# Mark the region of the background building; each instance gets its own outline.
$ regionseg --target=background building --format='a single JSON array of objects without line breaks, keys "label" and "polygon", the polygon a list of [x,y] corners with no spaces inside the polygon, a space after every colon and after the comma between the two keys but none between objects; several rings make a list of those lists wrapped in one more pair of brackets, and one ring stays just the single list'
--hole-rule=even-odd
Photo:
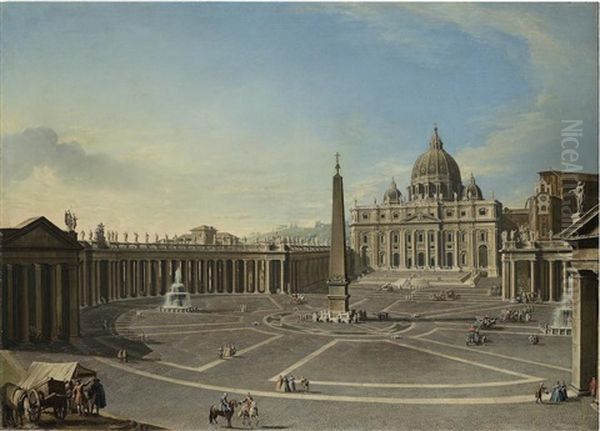
[{"label": "background building", "polygon": [[444,149],[436,127],[427,151],[418,158],[413,167],[410,185],[405,199],[393,179],[388,190],[384,194],[382,204],[358,205],[351,209],[350,234],[351,246],[354,252],[355,267],[360,273],[370,269],[389,270],[422,269],[480,271],[490,276],[498,276],[499,256],[497,252],[502,212],[502,204],[494,199],[485,199],[472,174],[467,185],[463,186],[460,170],[455,160]]}]

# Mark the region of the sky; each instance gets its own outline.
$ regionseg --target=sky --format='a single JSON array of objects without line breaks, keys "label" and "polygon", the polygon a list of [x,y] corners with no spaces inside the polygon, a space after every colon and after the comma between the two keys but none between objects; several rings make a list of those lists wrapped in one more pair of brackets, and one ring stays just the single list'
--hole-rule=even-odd
[{"label": "sky", "polygon": [[457,160],[465,183],[472,171],[486,198],[494,197],[510,207],[523,207],[541,169],[565,169],[561,132],[567,120],[582,120],[582,134],[571,169],[598,172],[597,4],[305,3],[215,3],[1,3],[0,123],[2,159],[0,225],[12,226],[31,216],[44,215],[62,227],[64,210],[71,208],[79,217],[79,228],[88,231],[102,221],[109,230],[176,234],[205,223],[241,236],[292,222],[303,226],[330,219],[334,153],[340,152],[347,207],[380,201],[393,176],[405,194],[414,160],[426,149],[435,122],[448,152]]}]

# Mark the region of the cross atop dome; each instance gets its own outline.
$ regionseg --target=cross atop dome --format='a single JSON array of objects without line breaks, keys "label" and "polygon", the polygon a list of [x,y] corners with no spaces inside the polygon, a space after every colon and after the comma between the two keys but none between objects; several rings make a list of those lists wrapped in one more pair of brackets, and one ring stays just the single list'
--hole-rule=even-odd
[{"label": "cross atop dome", "polygon": [[335,155],[336,163],[335,167],[336,171],[336,174],[339,175],[340,167],[339,160],[340,156],[339,152],[336,152]]},{"label": "cross atop dome", "polygon": [[434,123],[434,131],[430,141],[430,147],[436,149],[442,149],[443,147],[443,143],[439,135],[437,123]]}]

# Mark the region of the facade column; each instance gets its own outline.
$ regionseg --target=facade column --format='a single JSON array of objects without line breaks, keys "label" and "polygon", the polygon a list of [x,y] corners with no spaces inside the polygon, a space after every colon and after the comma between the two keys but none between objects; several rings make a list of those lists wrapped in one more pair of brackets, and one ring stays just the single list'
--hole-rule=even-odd
[{"label": "facade column", "polygon": [[68,335],[70,338],[79,336],[79,300],[77,284],[77,265],[68,265],[69,305],[69,326]]},{"label": "facade column", "polygon": [[536,286],[535,267],[535,261],[530,261],[530,292],[533,293],[536,291]]},{"label": "facade column", "polygon": [[459,230],[455,230],[454,233],[454,252],[453,267],[460,268],[461,264],[460,258],[459,235]]},{"label": "facade column", "polygon": [[35,328],[38,334],[42,335],[43,327],[43,321],[42,298],[42,273],[43,267],[39,264],[34,264],[35,296]]},{"label": "facade column", "polygon": [[15,311],[14,300],[15,296],[14,293],[14,267],[10,263],[5,266],[7,275],[6,294],[6,310],[8,311],[7,328],[6,326],[7,336],[8,340],[11,342],[15,341],[15,332],[14,319],[17,314]]},{"label": "facade column", "polygon": [[439,227],[438,229],[434,231],[434,244],[435,250],[434,248],[435,262],[434,267],[439,268],[441,268],[440,249],[440,235]]},{"label": "facade column", "polygon": [[425,230],[425,238],[424,236],[425,244],[425,267],[429,268],[430,266],[430,251],[429,234],[429,230]]},{"label": "facade column", "polygon": [[416,250],[417,246],[416,241],[416,231],[412,229],[411,233],[412,249],[412,263],[411,268],[416,268],[417,264],[416,257],[417,255]]},{"label": "facade column", "polygon": [[401,229],[398,234],[399,236],[399,250],[401,254],[400,259],[400,264],[399,262],[400,269],[405,269],[406,267],[406,237],[405,239],[406,231],[403,229]]},{"label": "facade column", "polygon": [[556,301],[555,300],[554,272],[555,272],[554,264],[554,260],[549,260],[548,263],[548,286],[549,290],[548,295],[548,300],[552,302]]},{"label": "facade column", "polygon": [[29,266],[24,264],[21,268],[21,286],[18,286],[21,298],[20,299],[20,328],[19,341],[26,343],[30,342],[29,333]]},{"label": "facade column", "polygon": [[516,263],[515,261],[511,259],[510,264],[510,299],[511,301],[515,299],[516,299],[516,282],[517,284],[516,275]]}]

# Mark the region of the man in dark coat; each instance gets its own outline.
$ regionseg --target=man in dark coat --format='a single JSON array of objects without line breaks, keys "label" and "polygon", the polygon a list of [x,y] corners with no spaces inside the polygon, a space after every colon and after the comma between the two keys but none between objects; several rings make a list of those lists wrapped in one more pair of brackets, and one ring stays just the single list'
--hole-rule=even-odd
[{"label": "man in dark coat", "polygon": [[106,407],[106,400],[105,391],[103,386],[98,378],[95,378],[91,386],[90,391],[93,395],[93,399],[92,414],[94,406],[96,409],[96,414],[100,415],[99,414],[100,409]]}]

